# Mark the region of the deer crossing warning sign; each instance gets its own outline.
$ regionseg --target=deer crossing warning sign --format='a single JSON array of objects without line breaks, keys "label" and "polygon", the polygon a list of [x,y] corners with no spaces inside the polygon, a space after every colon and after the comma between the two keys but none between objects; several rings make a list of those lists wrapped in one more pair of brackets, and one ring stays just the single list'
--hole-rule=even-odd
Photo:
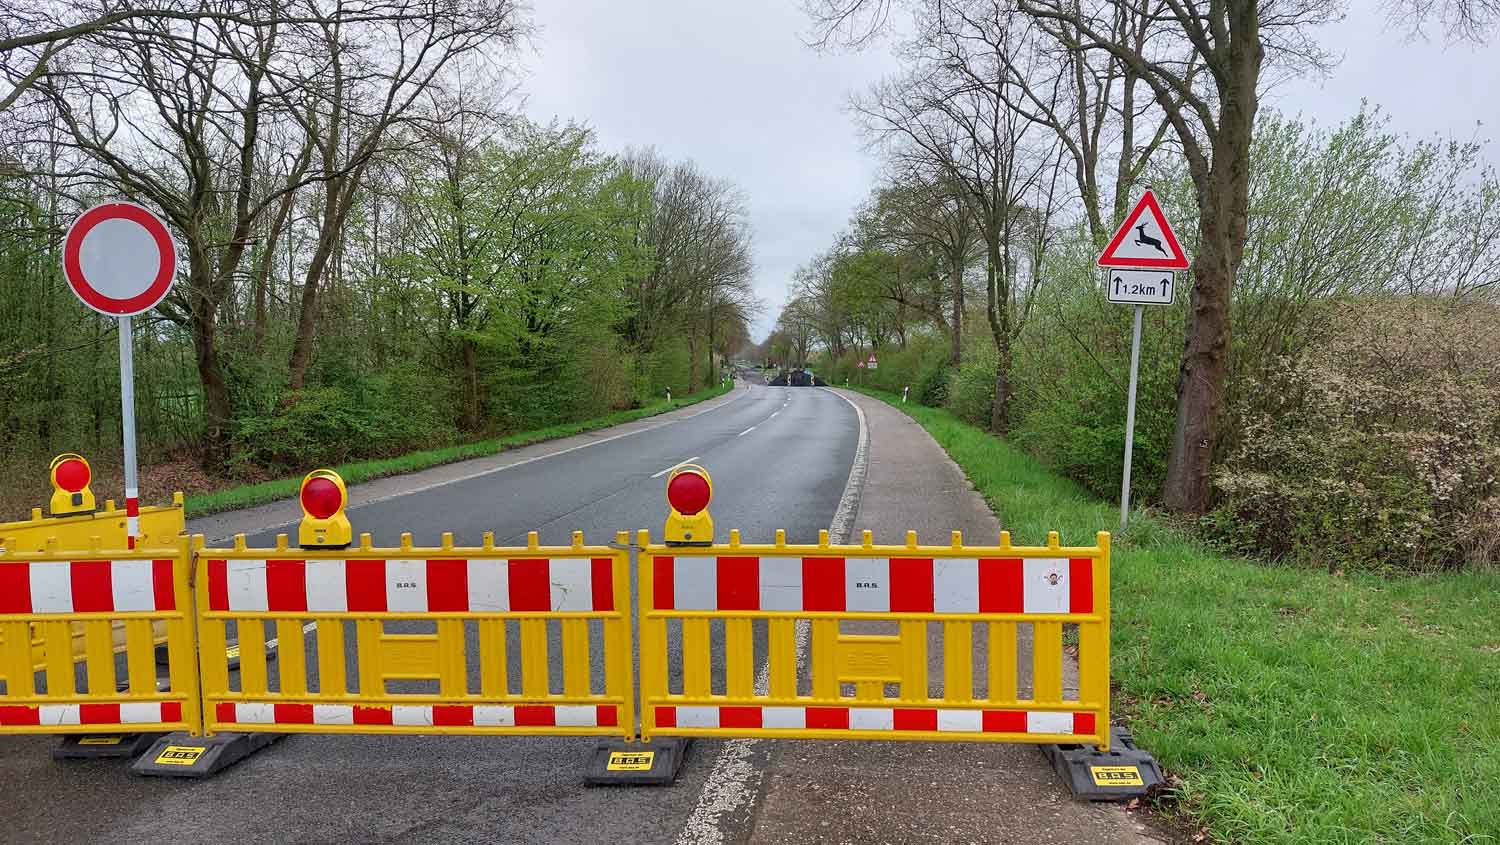
[{"label": "deer crossing warning sign", "polygon": [[1125,219],[1097,261],[1098,266],[1114,269],[1132,269],[1165,271],[1184,270],[1189,267],[1189,261],[1152,191],[1148,189]]}]

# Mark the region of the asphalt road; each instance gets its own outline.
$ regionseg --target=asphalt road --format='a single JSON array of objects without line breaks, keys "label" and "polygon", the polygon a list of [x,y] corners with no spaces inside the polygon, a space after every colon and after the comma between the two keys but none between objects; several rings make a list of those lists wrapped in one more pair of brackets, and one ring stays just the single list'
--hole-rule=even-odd
[{"label": "asphalt road", "polygon": [[[666,788],[586,788],[580,779],[593,740],[515,737],[292,736],[205,783],[137,778],[128,774],[124,762],[55,763],[49,759],[50,737],[9,737],[0,741],[0,841],[136,841],[140,840],[601,842],[674,840],[695,807],[721,744],[697,742],[676,784]],[[591,542],[609,542],[617,530],[647,527],[658,537],[664,516],[665,469],[692,458],[714,476],[713,512],[722,538],[736,526],[748,541],[769,540],[776,528],[785,528],[790,542],[813,542],[832,519],[849,476],[859,434],[859,419],[846,400],[823,390],[755,386],[722,405],[669,424],[610,440],[606,431],[593,445],[466,479],[361,505],[348,511],[356,532],[369,531],[378,545],[394,545],[407,530],[418,545],[436,545],[442,532],[451,530],[460,544],[478,544],[484,531],[494,531],[496,544],[521,544],[529,530],[537,530],[543,543],[566,543],[577,529]],[[252,545],[270,544],[281,526],[250,537]],[[755,754],[749,765],[763,768],[764,754]]]}]

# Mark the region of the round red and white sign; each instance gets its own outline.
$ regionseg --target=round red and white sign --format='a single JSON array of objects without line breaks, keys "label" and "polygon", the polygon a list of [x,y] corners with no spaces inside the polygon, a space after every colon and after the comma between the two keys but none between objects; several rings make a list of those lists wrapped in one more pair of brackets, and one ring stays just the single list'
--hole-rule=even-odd
[{"label": "round red and white sign", "polygon": [[78,217],[69,229],[64,241],[63,260],[64,275],[71,289],[85,305],[103,314],[115,316],[128,316],[145,312],[161,301],[171,289],[176,269],[176,248],[166,224],[151,211],[134,203],[112,202],[90,208]]}]

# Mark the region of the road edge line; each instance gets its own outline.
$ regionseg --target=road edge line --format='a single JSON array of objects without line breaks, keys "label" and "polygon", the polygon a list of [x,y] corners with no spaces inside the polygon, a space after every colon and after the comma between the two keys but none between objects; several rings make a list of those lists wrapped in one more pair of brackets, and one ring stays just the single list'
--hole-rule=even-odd
[{"label": "road edge line", "polygon": [[[722,823],[725,819],[740,812],[758,791],[764,772],[756,770],[749,759],[760,739],[734,739],[725,743],[706,778],[695,806],[675,841],[679,845],[697,845],[701,843],[721,843],[726,841]],[[846,401],[855,411],[859,426],[859,433],[855,453],[844,489],[829,528],[830,541],[836,544],[849,542],[867,474],[869,436],[867,420],[863,409],[848,397],[827,388],[822,389]],[[802,664],[807,656],[810,625],[797,624],[795,643],[798,664]],[[768,663],[762,663],[754,684],[756,695],[764,695],[768,690]]]}]

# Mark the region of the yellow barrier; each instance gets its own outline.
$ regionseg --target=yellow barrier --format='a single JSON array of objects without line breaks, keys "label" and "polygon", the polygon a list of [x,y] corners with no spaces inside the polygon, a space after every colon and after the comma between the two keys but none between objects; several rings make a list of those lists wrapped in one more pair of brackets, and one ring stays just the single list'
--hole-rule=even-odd
[{"label": "yellow barrier", "polygon": [[[337,551],[292,549],[281,535],[275,549],[249,549],[241,536],[230,549],[204,549],[195,537],[202,687],[207,732],[393,733],[635,735],[628,551],[585,544],[577,531],[570,547],[542,547],[533,532],[524,548],[496,548],[489,533],[480,548],[457,548],[445,533],[440,548],[415,548],[406,533],[399,548],[374,548],[365,533],[356,547]],[[241,646],[237,683],[232,684],[224,648],[232,625]],[[274,676],[268,669],[266,650],[252,645],[274,639],[278,653]],[[317,655],[310,661],[306,635],[312,634]],[[347,675],[349,664],[357,668],[353,688]]]},{"label": "yellow barrier", "polygon": [[[59,517],[44,517],[40,508],[33,508],[30,521],[0,523],[0,551],[10,555],[68,551],[84,551],[94,548],[126,548],[127,512],[116,509],[114,500],[108,500],[104,509],[98,512]],[[140,548],[174,548],[185,529],[183,493],[176,492],[171,506],[146,507],[139,509],[140,533],[137,543]],[[29,636],[32,646],[34,671],[43,669],[43,642],[41,632],[33,628]],[[73,629],[73,660],[82,661],[85,656],[83,626],[75,625]],[[123,626],[116,624],[112,632],[114,652],[119,653],[126,651],[126,634]],[[154,628],[153,637],[158,646],[167,642],[166,628],[158,623]],[[5,634],[0,631],[0,650],[4,650]]]},{"label": "yellow barrier", "polygon": [[[124,728],[140,732],[201,731],[188,539],[180,537],[168,545],[130,550],[102,548],[40,552],[8,551],[0,555],[0,671],[5,679],[0,696],[0,733],[87,733]],[[166,690],[158,690],[155,626],[164,629],[170,670]],[[124,685],[116,680],[116,636],[122,637],[126,674]],[[86,680],[82,691],[77,690],[75,662],[82,662]],[[75,659],[75,634],[81,629],[82,661]]]},{"label": "yellow barrier", "polygon": [[[876,546],[865,531],[862,545],[833,546],[823,531],[818,545],[788,545],[779,530],[774,545],[741,545],[736,530],[727,545],[694,548],[652,545],[643,531],[639,591],[642,737],[683,736],[938,740],[1093,744],[1106,752],[1109,740],[1109,535],[1101,531],[1092,547],[1062,547],[1053,531],[1046,547],[1012,547],[1007,531],[995,547],[965,546],[955,531],[948,546],[919,546],[913,531],[904,546]],[[1077,626],[1079,680],[1075,694],[1064,689],[1064,627]],[[669,641],[681,638],[681,688],[672,691]],[[722,660],[715,662],[711,624],[723,626]],[[806,676],[799,676],[799,640],[810,636]],[[754,642],[765,640],[766,668],[757,678]],[[939,691],[929,670],[934,644],[941,652]],[[983,695],[975,693],[976,655],[988,657],[981,672]],[[929,627],[940,633],[930,644]],[[1030,666],[1020,659],[1030,648]]]}]

